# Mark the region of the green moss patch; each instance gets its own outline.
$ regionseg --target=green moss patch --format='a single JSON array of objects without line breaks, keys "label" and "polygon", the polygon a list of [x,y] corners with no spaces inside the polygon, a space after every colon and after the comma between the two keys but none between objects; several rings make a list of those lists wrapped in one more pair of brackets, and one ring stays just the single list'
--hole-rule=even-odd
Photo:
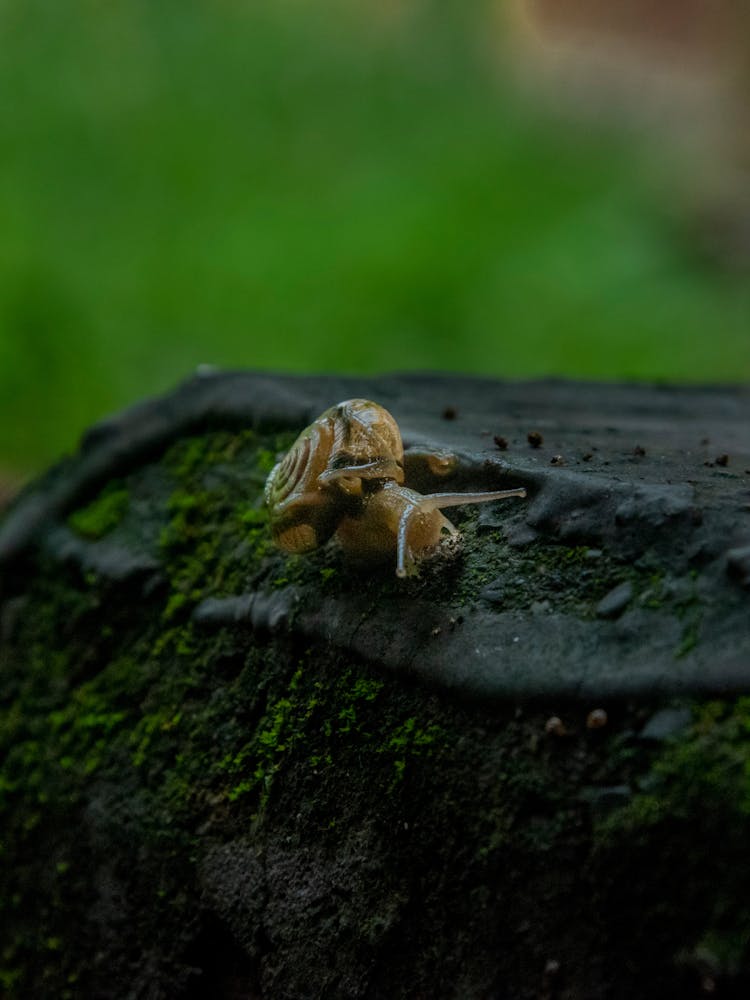
[{"label": "green moss patch", "polygon": [[68,523],[72,530],[83,537],[92,540],[98,540],[111,532],[120,524],[128,509],[130,496],[128,489],[118,484],[110,484],[100,494],[97,498],[85,507],[75,511],[68,517]]}]

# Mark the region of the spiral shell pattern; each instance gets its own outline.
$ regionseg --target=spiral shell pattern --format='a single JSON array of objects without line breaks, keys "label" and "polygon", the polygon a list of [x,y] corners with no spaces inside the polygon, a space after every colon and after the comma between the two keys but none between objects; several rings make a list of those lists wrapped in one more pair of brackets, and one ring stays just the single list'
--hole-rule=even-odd
[{"label": "spiral shell pattern", "polygon": [[290,502],[313,490],[318,488],[317,478],[326,467],[333,437],[332,429],[327,421],[318,420],[305,430],[297,439],[284,457],[272,470],[266,483],[265,498],[272,516],[288,507]]},{"label": "spiral shell pattern", "polygon": [[287,551],[310,551],[331,537],[345,513],[362,498],[362,480],[403,482],[403,447],[397,424],[389,412],[369,400],[351,399],[330,408],[300,434],[286,455],[272,470],[266,483],[265,496],[270,515],[271,528],[276,544]]}]

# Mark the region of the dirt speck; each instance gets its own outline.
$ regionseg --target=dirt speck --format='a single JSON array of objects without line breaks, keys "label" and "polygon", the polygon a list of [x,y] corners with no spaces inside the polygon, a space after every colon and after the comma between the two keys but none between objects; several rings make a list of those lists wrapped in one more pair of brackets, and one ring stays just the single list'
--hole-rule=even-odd
[{"label": "dirt speck", "polygon": [[527,440],[529,444],[532,448],[539,448],[543,443],[543,436],[540,431],[535,430],[531,430],[527,435]]},{"label": "dirt speck", "polygon": [[604,709],[598,708],[589,712],[586,721],[586,725],[587,729],[592,730],[600,729],[606,726],[608,721],[607,713]]},{"label": "dirt speck", "polygon": [[557,716],[551,716],[546,720],[545,727],[545,734],[559,737],[567,735],[567,730],[561,718]]}]

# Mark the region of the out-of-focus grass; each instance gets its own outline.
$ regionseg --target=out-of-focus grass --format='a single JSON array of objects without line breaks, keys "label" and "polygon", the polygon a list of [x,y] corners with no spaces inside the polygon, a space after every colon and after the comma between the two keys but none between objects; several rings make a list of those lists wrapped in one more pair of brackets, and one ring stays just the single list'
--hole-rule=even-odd
[{"label": "out-of-focus grass", "polygon": [[512,375],[553,373],[578,376],[731,379],[750,377],[750,292],[747,281],[701,263],[642,174],[643,150],[633,148],[633,137],[598,134],[536,114],[500,82],[501,73],[473,56],[470,19],[448,21],[426,7],[398,27],[322,3],[176,0],[65,0],[0,0],[0,463],[28,471],[72,446],[80,429],[110,409],[171,385],[199,363],[307,371],[384,371],[414,367]]}]

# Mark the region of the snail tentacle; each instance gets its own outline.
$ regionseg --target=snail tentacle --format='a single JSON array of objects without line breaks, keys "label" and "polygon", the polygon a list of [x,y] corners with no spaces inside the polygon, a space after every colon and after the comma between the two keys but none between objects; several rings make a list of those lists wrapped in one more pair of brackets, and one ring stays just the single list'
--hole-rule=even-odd
[{"label": "snail tentacle", "polygon": [[527,494],[524,487],[505,490],[488,492],[466,493],[441,493],[429,494],[424,497],[425,502],[425,509],[441,509],[453,506],[487,502],[514,497],[525,498]]},{"label": "snail tentacle", "polygon": [[361,465],[349,465],[339,468],[325,470],[318,476],[318,482],[324,485],[332,483],[339,479],[353,477],[365,479],[395,479],[399,471],[403,476],[403,468],[399,463],[390,458],[379,458]]},{"label": "snail tentacle", "polygon": [[[426,495],[415,499],[411,494],[406,501],[399,522],[397,541],[397,563],[396,572],[398,576],[404,578],[407,574],[406,561],[408,556],[413,563],[413,555],[407,541],[408,531],[413,518],[420,512],[426,513],[436,511],[448,507],[487,502],[514,497],[524,498],[526,494],[525,488],[515,488],[508,490],[474,493],[439,493]],[[435,544],[440,541],[436,537]],[[445,525],[450,524],[446,520]]]}]

